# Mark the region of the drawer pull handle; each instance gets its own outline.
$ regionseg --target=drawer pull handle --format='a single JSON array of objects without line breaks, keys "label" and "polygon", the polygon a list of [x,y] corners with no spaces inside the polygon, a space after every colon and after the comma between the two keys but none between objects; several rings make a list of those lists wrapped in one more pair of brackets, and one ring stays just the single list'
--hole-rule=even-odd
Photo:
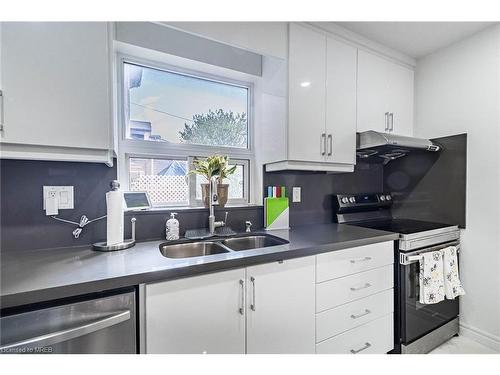
[{"label": "drawer pull handle", "polygon": [[367,349],[371,347],[371,344],[368,342],[366,342],[364,346],[361,348],[356,350],[352,349],[349,351],[353,354],[356,354]]},{"label": "drawer pull handle", "polygon": [[366,309],[365,308],[365,312],[357,315],[351,315],[352,320],[353,319],[357,319],[366,315],[370,314],[371,312],[370,310]]},{"label": "drawer pull handle", "polygon": [[355,260],[357,259],[352,259],[351,258],[350,263],[354,264],[360,262],[368,261],[372,259],[372,257],[367,257],[369,256],[359,259]]},{"label": "drawer pull handle", "polygon": [[369,283],[367,283],[363,286],[355,288],[357,287],[351,287],[350,290],[353,291],[357,291],[371,287],[371,284]]}]

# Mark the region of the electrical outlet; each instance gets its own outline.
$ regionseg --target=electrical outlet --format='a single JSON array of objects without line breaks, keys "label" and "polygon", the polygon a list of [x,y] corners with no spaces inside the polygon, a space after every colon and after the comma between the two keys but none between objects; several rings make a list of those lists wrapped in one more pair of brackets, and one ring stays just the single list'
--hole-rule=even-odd
[{"label": "electrical outlet", "polygon": [[45,210],[45,200],[48,198],[58,198],[58,209],[74,209],[74,186],[43,186],[43,207]]},{"label": "electrical outlet", "polygon": [[292,190],[292,202],[298,203],[301,202],[301,187],[293,187]]}]

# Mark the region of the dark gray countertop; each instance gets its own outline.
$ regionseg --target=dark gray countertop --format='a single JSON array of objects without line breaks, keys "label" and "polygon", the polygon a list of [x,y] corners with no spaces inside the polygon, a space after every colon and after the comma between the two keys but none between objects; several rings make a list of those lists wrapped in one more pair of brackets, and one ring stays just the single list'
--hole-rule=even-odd
[{"label": "dark gray countertop", "polygon": [[304,256],[397,239],[398,235],[393,233],[339,224],[324,224],[298,227],[288,230],[281,230],[266,232],[288,240],[289,244],[259,249],[197,257],[180,259],[171,259],[162,256],[159,250],[159,244],[166,241],[154,241],[138,243],[135,247],[121,251],[107,253],[95,252],[89,246],[17,252],[11,251],[1,251],[1,263],[0,306],[5,308],[135,285],[226,269]]}]

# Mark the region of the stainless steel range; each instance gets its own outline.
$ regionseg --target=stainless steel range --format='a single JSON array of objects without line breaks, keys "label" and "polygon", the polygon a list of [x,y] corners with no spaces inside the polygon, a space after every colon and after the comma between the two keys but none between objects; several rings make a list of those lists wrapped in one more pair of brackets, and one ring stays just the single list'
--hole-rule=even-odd
[{"label": "stainless steel range", "polygon": [[340,223],[387,231],[399,234],[399,241],[395,242],[395,353],[427,353],[458,333],[459,302],[457,298],[453,300],[447,300],[434,304],[421,304],[419,300],[420,294],[419,275],[420,269],[419,262],[424,252],[433,251],[450,246],[460,246],[460,233],[458,226],[446,224],[393,217],[391,209],[393,198],[390,193],[379,193],[375,194],[337,194],[334,199],[336,216],[335,220]]}]

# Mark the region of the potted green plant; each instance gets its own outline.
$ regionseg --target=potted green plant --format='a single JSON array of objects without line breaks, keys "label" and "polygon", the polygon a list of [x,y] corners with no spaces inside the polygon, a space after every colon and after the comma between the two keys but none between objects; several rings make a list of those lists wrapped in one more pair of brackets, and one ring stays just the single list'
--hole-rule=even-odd
[{"label": "potted green plant", "polygon": [[193,162],[194,168],[190,173],[202,175],[207,181],[207,183],[201,183],[202,193],[202,199],[204,204],[208,209],[209,203],[208,199],[209,193],[209,183],[212,178],[215,178],[217,183],[217,193],[218,203],[220,207],[224,207],[228,199],[228,192],[229,184],[225,184],[223,183],[225,179],[236,171],[236,165],[229,167],[229,160],[227,156],[213,155],[203,159],[195,159]]}]

